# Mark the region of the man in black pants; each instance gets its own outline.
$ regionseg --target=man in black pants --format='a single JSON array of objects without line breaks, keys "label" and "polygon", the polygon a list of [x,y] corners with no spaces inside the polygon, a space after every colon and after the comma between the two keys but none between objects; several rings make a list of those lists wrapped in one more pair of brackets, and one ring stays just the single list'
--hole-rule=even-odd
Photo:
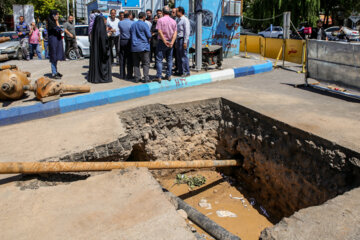
[{"label": "man in black pants", "polygon": [[139,82],[141,80],[140,63],[142,63],[143,71],[144,76],[143,81],[145,83],[149,81],[149,70],[150,60],[149,56],[150,50],[150,42],[151,35],[150,30],[148,26],[145,22],[146,15],[144,12],[140,12],[138,16],[138,21],[133,24],[130,31],[131,33],[131,50],[133,55],[133,59],[135,76],[135,82]]},{"label": "man in black pants", "polygon": [[[120,21],[117,17],[116,19],[116,10],[114,9],[113,8],[110,12],[111,16],[109,17],[107,21],[107,25],[108,29],[112,32],[111,37],[110,35],[109,40],[111,55],[111,62],[114,63],[114,58],[118,59],[117,60],[117,62],[119,62],[118,57],[119,50],[118,49],[119,43],[118,45],[119,37],[119,27],[118,25]],[[116,53],[114,57],[113,55],[113,48],[115,45]]]},{"label": "man in black pants", "polygon": [[[130,29],[132,25],[134,22],[129,19],[129,12],[125,12],[124,15],[124,20],[119,22],[120,36],[120,53],[119,57],[120,67],[120,78],[123,79],[132,79],[133,77],[133,64],[131,52]],[[125,70],[126,68],[127,72]]]}]

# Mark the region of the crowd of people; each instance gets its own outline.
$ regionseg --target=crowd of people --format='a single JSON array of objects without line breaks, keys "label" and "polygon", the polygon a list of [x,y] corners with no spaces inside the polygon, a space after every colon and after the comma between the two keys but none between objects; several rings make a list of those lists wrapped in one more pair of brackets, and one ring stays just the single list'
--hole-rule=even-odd
[{"label": "crowd of people", "polygon": [[[118,17],[115,9],[111,9],[109,18],[104,17],[99,10],[94,10],[89,17],[89,25],[88,29],[90,46],[90,53],[88,81],[94,83],[104,83],[112,81],[112,65],[117,63],[119,67],[120,78],[137,82],[141,81],[145,82],[154,81],[170,80],[173,75],[185,77],[190,75],[188,52],[190,29],[190,23],[185,14],[185,10],[181,6],[171,9],[167,5],[161,10],[157,10],[155,16],[149,8],[146,12],[140,12],[137,17],[132,11],[119,12]],[[40,38],[44,41],[45,59],[50,59],[51,67],[51,78],[60,79],[63,75],[57,71],[57,62],[65,60],[69,53],[70,49],[74,49],[78,59],[82,58],[78,51],[73,16],[70,15],[62,27],[59,23],[59,14],[58,10],[52,10],[46,21],[46,27],[40,32],[35,23],[26,24],[22,15],[16,28],[25,60],[33,59],[35,54],[42,60],[40,48],[41,43]],[[156,70],[156,76],[150,77],[149,71],[152,61]],[[166,58],[166,71],[163,77],[163,62]],[[65,41],[65,52],[63,46],[62,33]],[[175,64],[172,63],[175,56]],[[143,71],[141,76],[141,67]]]},{"label": "crowd of people", "polygon": [[[172,9],[166,6],[161,10],[157,10],[155,16],[149,8],[146,12],[140,12],[137,17],[133,13],[128,11],[120,12],[117,18],[115,9],[110,11],[110,17],[106,19],[98,10],[94,10],[89,17],[90,64],[89,68],[88,81],[94,83],[103,83],[112,81],[112,66],[116,61],[119,65],[120,79],[132,80],[136,82],[142,81],[146,83],[152,80],[160,82],[163,80],[170,80],[173,75],[181,76],[185,77],[190,75],[189,62],[187,51],[188,50],[190,31],[190,23],[182,6]],[[155,62],[156,76],[152,79],[149,75],[150,62]],[[162,75],[164,57],[166,60],[166,67],[165,76]],[[173,69],[173,57],[175,57],[175,66]],[[140,67],[144,73],[141,75]],[[115,46],[115,54],[112,52]]]}]

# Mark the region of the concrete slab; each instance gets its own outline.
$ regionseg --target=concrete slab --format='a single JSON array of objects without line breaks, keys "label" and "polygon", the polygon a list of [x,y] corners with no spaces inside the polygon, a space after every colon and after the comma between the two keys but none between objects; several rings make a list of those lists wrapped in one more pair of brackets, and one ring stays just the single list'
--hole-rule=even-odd
[{"label": "concrete slab", "polygon": [[0,210],[0,222],[2,230],[1,239],[165,239],[195,239],[194,235],[190,232],[184,220],[176,211],[174,207],[166,198],[157,182],[146,169],[129,169],[121,171],[115,171],[91,177],[87,179],[64,185],[51,186],[33,189],[36,183],[23,183],[21,188],[14,183],[5,184],[0,186],[0,196],[2,203]]},{"label": "concrete slab", "polygon": [[303,209],[288,218],[285,218],[273,227],[265,229],[262,233],[260,237],[263,240],[279,240],[286,239],[309,240],[327,239],[330,240],[352,240],[359,239],[360,231],[359,225],[360,223],[360,204],[359,200],[360,194],[360,188],[357,188],[342,195],[328,201],[320,206],[316,206]]}]

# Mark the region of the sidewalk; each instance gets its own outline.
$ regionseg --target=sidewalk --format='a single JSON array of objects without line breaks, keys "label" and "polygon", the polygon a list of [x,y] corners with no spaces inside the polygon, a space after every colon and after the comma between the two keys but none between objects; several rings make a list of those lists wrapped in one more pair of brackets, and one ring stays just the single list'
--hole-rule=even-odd
[{"label": "sidewalk", "polygon": [[[119,65],[112,65],[112,83],[94,84],[87,82],[86,77],[89,69],[89,59],[83,59],[85,60],[71,61],[63,61],[58,63],[58,71],[63,74],[61,81],[67,84],[79,85],[84,84],[91,86],[91,93],[107,90],[114,89],[143,84],[144,83],[135,83],[134,81],[119,79]],[[31,72],[31,82],[34,83],[39,77],[50,75],[50,62],[47,60],[39,60],[25,61],[11,60],[13,61],[8,61],[3,65],[17,65],[20,70]],[[234,58],[224,59],[223,65],[223,69],[241,67],[255,65],[267,62],[267,61],[255,59],[247,59],[239,57]],[[10,107],[31,105],[40,102],[35,97],[34,92],[27,92],[25,98],[15,101],[1,101],[0,109]],[[78,96],[83,94],[68,94],[61,97],[62,98]],[[156,72],[155,68],[150,68],[150,76],[155,76]],[[200,72],[192,71],[191,74],[196,75],[204,73],[204,70]],[[215,69],[214,70],[210,70],[207,72],[214,72],[219,70]],[[173,79],[178,77],[172,76]],[[151,67],[155,64],[151,63]]]},{"label": "sidewalk", "polygon": [[[33,93],[29,93],[27,97],[17,101],[3,103],[3,109],[0,109],[0,125],[7,125],[40,118],[47,117],[59,114],[117,102],[123,101],[167,91],[195,86],[213,82],[233,79],[239,77],[260,73],[267,72],[272,70],[272,63],[266,60],[246,59],[239,57],[225,60],[223,70],[214,70],[206,72],[193,72],[191,76],[184,78],[174,78],[170,81],[155,82],[144,84],[119,79],[117,71],[118,67],[113,66],[113,82],[104,84],[91,84],[87,83],[85,77],[87,74],[87,60],[77,61],[68,61],[59,63],[59,71],[64,74],[63,79],[64,84],[90,84],[92,89],[90,94],[69,94],[58,100],[43,104],[35,99]],[[48,69],[45,61],[35,61],[25,62],[13,61],[7,64],[17,64],[20,69],[24,71],[30,71],[32,74],[32,81],[48,73]],[[155,70],[151,70],[150,75],[155,75]]]}]

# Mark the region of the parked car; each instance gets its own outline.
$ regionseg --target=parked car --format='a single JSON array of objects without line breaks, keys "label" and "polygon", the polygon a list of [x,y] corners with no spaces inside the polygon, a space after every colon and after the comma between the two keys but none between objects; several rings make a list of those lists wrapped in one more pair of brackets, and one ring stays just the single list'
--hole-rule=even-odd
[{"label": "parked car", "polygon": [[[344,37],[348,40],[351,41],[356,41],[360,38],[359,31],[350,29],[351,28],[346,27],[342,27]],[[337,37],[342,34],[340,32],[340,27],[338,26],[332,26],[334,27],[330,27],[326,29],[325,28],[325,32],[328,37],[328,38],[332,38],[335,36]]]},{"label": "parked car", "polygon": [[[84,57],[89,57],[90,55],[90,44],[88,34],[88,25],[75,25],[75,30],[78,48],[78,50],[81,56]],[[70,49],[68,55],[69,59],[73,60],[77,59],[75,49]],[[115,46],[113,49],[113,54],[115,55],[116,53]],[[65,40],[64,42],[64,50],[65,48]]]},{"label": "parked car", "polygon": [[241,27],[240,31],[240,35],[257,35],[257,34],[252,32],[251,29],[246,29],[242,27]]},{"label": "parked car", "polygon": [[[271,27],[270,27],[265,30],[258,33],[258,35],[259,35],[266,38],[283,38],[283,28],[280,26],[273,26],[271,30]],[[289,34],[291,34],[291,31],[289,31]]]},{"label": "parked car", "polygon": [[0,37],[9,37],[12,39],[9,41],[5,41],[7,42],[0,43],[0,55],[7,55],[9,59],[22,59],[22,54],[20,42],[17,34],[14,30],[13,32],[4,32],[0,33]]}]

